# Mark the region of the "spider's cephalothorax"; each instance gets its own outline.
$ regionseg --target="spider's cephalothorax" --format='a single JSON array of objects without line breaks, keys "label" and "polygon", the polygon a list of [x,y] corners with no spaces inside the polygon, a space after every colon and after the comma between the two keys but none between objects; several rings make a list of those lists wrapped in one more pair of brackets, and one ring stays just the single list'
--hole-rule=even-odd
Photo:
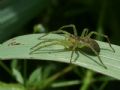
[{"label": "spider's cephalothorax", "polygon": [[69,43],[68,48],[71,49],[75,46],[73,45],[79,44],[79,37],[72,34],[70,34],[69,38],[68,36],[68,41]]},{"label": "spider's cephalothorax", "polygon": [[[36,51],[42,48],[47,47],[53,45],[61,45],[68,49],[70,49],[72,51],[70,60],[70,64],[72,62],[72,58],[75,51],[76,52],[80,50],[88,54],[95,55],[97,56],[99,60],[102,64],[104,68],[107,68],[102,61],[99,55],[100,51],[100,48],[97,42],[93,39],[91,39],[91,36],[94,35],[98,35],[103,37],[107,39],[109,45],[113,51],[114,53],[115,51],[112,47],[110,43],[109,39],[106,35],[100,34],[96,32],[92,31],[93,32],[88,33],[88,29],[84,29],[80,37],[79,35],[78,37],[77,32],[75,25],[71,24],[69,25],[67,25],[60,28],[56,31],[51,32],[46,34],[39,38],[40,39],[45,36],[46,36],[51,33],[63,33],[63,36],[66,38],[63,40],[56,39],[50,40],[52,39],[48,40],[50,39],[41,42],[37,44],[30,49],[33,50],[29,53],[32,54]],[[69,33],[63,30],[64,28],[68,28],[66,27],[72,27],[73,29],[74,34]],[[48,42],[52,42],[48,44],[42,46],[42,45],[40,44],[45,43]]]}]

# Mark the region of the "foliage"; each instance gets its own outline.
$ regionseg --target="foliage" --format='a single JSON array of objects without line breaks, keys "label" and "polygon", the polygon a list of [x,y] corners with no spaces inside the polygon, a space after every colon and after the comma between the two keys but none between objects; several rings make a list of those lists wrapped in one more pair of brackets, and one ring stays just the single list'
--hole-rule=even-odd
[{"label": "foliage", "polygon": [[[91,56],[89,57],[95,58],[96,63],[90,59],[80,53],[79,59],[74,63],[78,66],[72,67],[74,66],[68,66],[69,62],[68,56],[66,56],[65,61],[59,57],[60,58],[50,57],[58,53],[51,54],[47,54],[50,56],[46,59],[50,61],[44,61],[46,54],[40,61],[29,57],[31,56],[24,53],[29,53],[29,48],[33,46],[40,41],[35,38],[39,36],[33,34],[34,37],[30,37],[26,40],[25,38],[29,36],[23,36],[26,41],[19,41],[25,45],[18,45],[21,43],[16,43],[13,38],[10,40],[0,45],[0,51],[1,49],[0,55],[1,59],[6,59],[0,61],[0,67],[1,65],[0,72],[1,70],[0,79],[1,83],[0,85],[0,89],[3,90],[13,89],[13,88],[17,90],[16,86],[20,90],[26,89],[41,90],[57,90],[55,89],[61,90],[61,88],[64,90],[79,90],[89,90],[87,89],[94,90],[109,90],[116,89],[120,88],[118,84],[119,82],[115,78],[119,79],[120,74],[119,73],[119,48],[120,42],[119,38],[120,28],[119,24],[120,24],[119,15],[120,17],[119,9],[120,9],[119,5],[120,1],[118,0],[79,0],[33,0],[35,1],[30,0],[22,1],[24,0],[19,1],[11,0],[4,0],[0,2],[0,14],[1,12],[0,19],[0,43],[13,37],[25,34],[41,32],[48,32],[53,30],[57,30],[60,27],[69,24],[75,24],[80,35],[84,28],[89,28],[89,30],[96,31],[100,33],[103,33],[109,36],[111,42],[118,45],[113,45],[116,51],[114,55],[113,52],[109,51],[110,49],[107,44],[102,42],[97,42],[100,44],[101,50],[100,56],[109,69],[107,71],[99,65],[99,60],[95,57]],[[38,59],[40,58],[39,54],[34,54],[34,58]],[[68,28],[67,31],[73,33],[71,29]],[[104,41],[101,37],[96,37],[100,40]],[[61,52],[64,56],[69,54],[63,54],[66,52]],[[13,43],[8,44],[12,39]],[[65,62],[68,64],[60,63],[60,62]],[[40,30],[32,30],[35,29],[42,29]],[[41,27],[37,27],[38,24]],[[28,42],[32,42],[30,43],[26,45]],[[25,59],[23,60],[17,60],[19,59]],[[29,58],[31,60],[25,60]],[[54,61],[61,61],[59,62],[54,62]],[[92,71],[96,71],[100,73],[98,73]],[[98,74],[101,73],[106,75]],[[53,61],[49,60],[51,58]],[[107,76],[112,76],[112,78]],[[80,65],[82,67],[78,67]],[[23,56],[21,55],[26,54]]]}]

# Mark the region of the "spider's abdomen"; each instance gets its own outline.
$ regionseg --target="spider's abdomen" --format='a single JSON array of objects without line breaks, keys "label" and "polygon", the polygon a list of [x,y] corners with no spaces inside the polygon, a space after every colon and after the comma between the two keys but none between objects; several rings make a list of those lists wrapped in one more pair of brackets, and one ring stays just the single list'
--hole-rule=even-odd
[{"label": "spider's abdomen", "polygon": [[92,55],[96,55],[94,51],[90,48],[91,46],[99,55],[100,49],[100,48],[97,42],[94,40],[90,38],[83,38],[82,41],[84,44],[88,44],[90,47],[86,46],[84,46],[84,47],[79,50],[81,50],[86,53]]}]

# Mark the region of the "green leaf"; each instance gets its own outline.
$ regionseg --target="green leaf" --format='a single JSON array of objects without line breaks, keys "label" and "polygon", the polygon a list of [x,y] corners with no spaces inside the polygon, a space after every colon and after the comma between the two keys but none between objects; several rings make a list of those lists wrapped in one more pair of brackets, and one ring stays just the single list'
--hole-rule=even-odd
[{"label": "green leaf", "polygon": [[37,84],[41,81],[42,81],[41,77],[42,79],[42,74],[41,76],[42,72],[40,67],[36,69],[35,69],[30,76],[28,82],[27,81],[28,85],[33,85]]},{"label": "green leaf", "polygon": [[18,60],[14,60],[16,59],[12,60],[11,65],[12,73],[16,80],[17,81],[21,84],[24,84],[24,81],[20,71],[19,72],[18,65]]},{"label": "green leaf", "polygon": [[22,85],[18,84],[8,84],[1,82],[0,83],[0,90],[25,90],[25,89]]},{"label": "green leaf", "polygon": [[16,79],[20,84],[24,84],[24,81],[22,76],[20,72],[20,70],[19,72],[16,68],[12,68],[13,74]]},{"label": "green leaf", "polygon": [[[2,44],[0,48],[0,58],[1,60],[14,59],[29,59],[44,60],[48,60],[53,61],[62,62],[70,64],[71,51],[68,51],[64,50],[64,47],[59,45],[55,45],[44,48],[41,49],[37,51],[37,54],[32,54],[30,55],[31,50],[30,48],[32,47],[41,41],[42,40],[38,40],[38,36],[39,37],[43,34],[29,34],[31,35],[26,35],[17,37],[9,40]],[[100,62],[97,56],[92,56],[85,54],[79,53],[79,56],[75,62],[74,60],[77,56],[78,55],[74,54],[73,61],[72,63],[79,66],[89,69],[93,70],[100,73],[113,77],[117,79],[120,79],[120,46],[114,45],[112,43],[113,48],[115,49],[115,53],[112,51],[108,44],[108,43],[103,42],[99,41],[97,41],[100,46],[101,50],[100,52],[100,56],[104,64],[106,65],[107,69],[104,68]],[[43,38],[43,40],[48,39],[56,39],[54,38],[60,39],[64,39],[64,37],[60,35],[56,34],[51,34]],[[43,43],[42,45],[44,45]]]}]

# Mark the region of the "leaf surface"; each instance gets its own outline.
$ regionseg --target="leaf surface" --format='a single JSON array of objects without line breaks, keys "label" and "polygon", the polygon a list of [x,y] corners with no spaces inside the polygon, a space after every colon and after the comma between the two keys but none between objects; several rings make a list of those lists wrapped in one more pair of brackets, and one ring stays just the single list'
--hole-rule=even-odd
[{"label": "leaf surface", "polygon": [[[40,49],[33,53],[36,53],[34,54],[28,54],[32,51],[31,50],[30,48],[34,46],[38,43],[47,39],[57,39],[61,40],[65,38],[64,37],[60,35],[56,34],[50,34],[40,40],[37,39],[44,34],[31,34],[29,35],[25,35],[16,37],[7,41],[2,44],[1,43],[0,50],[0,58],[1,60],[20,59],[29,59],[44,60],[48,60],[53,61],[62,62],[70,64],[71,51],[69,51],[65,50],[63,46],[59,45],[54,45],[50,46]],[[89,69],[93,70],[100,73],[113,77],[117,79],[120,79],[120,46],[114,45],[112,43],[112,47],[115,49],[115,53],[112,51],[108,44],[108,43],[103,42],[99,41],[97,41],[100,46],[101,50],[100,53],[100,57],[107,68],[107,69],[104,68],[100,62],[97,56],[93,56],[81,53],[78,54],[80,55],[74,54],[73,59],[72,65],[73,64]],[[74,60],[77,56],[77,60],[75,62]],[[47,43],[45,43],[40,44],[43,45]]]}]

